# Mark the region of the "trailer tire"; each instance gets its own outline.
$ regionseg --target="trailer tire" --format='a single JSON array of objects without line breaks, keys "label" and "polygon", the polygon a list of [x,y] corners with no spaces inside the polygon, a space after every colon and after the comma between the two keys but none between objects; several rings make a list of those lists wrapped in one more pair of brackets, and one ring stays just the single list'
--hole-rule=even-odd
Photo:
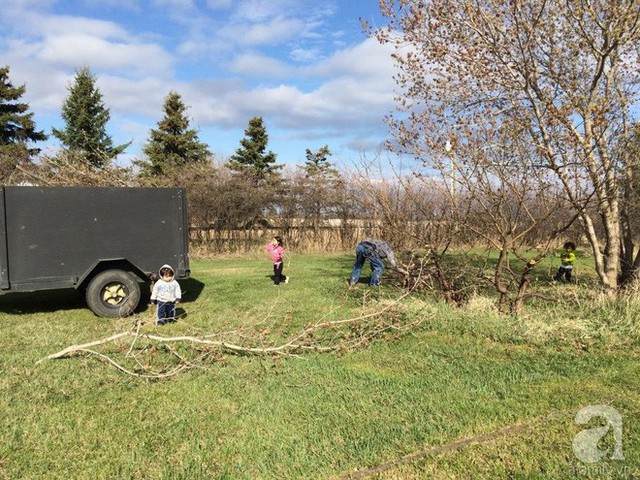
[{"label": "trailer tire", "polygon": [[140,301],[141,295],[140,287],[135,277],[122,270],[111,269],[103,271],[94,277],[89,283],[86,292],[86,301],[88,306],[97,316],[114,318],[119,317],[125,317],[131,314],[137,307]]}]

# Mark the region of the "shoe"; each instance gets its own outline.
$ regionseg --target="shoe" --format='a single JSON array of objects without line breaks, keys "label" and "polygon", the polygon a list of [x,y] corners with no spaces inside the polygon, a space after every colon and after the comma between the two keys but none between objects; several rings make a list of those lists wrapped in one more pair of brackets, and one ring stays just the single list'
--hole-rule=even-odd
[{"label": "shoe", "polygon": [[163,321],[157,321],[156,324],[157,326],[161,326],[165,325],[165,322]]},{"label": "shoe", "polygon": [[284,283],[287,284],[289,283],[289,276],[285,277]]}]

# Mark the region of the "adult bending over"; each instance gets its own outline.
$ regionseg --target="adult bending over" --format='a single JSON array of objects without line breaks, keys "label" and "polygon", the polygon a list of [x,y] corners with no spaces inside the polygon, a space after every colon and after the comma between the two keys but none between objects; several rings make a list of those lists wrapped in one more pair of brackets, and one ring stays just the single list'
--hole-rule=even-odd
[{"label": "adult bending over", "polygon": [[365,260],[369,262],[371,269],[371,275],[369,284],[372,286],[379,286],[380,282],[385,266],[382,260],[385,258],[390,267],[402,272],[402,269],[398,268],[392,248],[387,242],[381,240],[371,239],[367,239],[356,245],[356,259],[349,282],[350,287],[358,283]]}]

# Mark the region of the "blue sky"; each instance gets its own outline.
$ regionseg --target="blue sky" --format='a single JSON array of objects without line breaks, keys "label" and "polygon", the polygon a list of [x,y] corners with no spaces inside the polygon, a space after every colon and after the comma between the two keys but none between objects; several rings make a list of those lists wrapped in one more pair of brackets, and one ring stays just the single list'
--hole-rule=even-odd
[{"label": "blue sky", "polygon": [[[383,117],[394,109],[393,66],[389,50],[363,34],[359,16],[379,25],[383,24],[376,0],[95,0],[2,0],[0,19],[0,64],[9,66],[13,85],[26,85],[25,99],[34,113],[38,128],[50,135],[51,127],[63,127],[59,112],[77,69],[87,65],[95,76],[104,101],[112,116],[107,130],[117,144],[133,141],[121,163],[139,155],[152,127],[162,118],[163,99],[171,89],[181,94],[200,137],[221,160],[234,153],[252,116],[263,117],[270,139],[268,148],[278,155],[278,163],[302,164],[306,148],[314,150],[329,144],[334,162],[345,164],[376,153],[389,134]],[[51,136],[48,144],[54,149],[58,141]]]}]

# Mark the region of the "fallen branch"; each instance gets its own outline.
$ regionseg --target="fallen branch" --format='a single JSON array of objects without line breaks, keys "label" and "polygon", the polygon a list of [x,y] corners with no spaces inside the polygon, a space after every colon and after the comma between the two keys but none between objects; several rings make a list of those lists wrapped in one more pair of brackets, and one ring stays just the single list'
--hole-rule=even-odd
[{"label": "fallen branch", "polygon": [[170,337],[141,333],[134,331],[123,332],[106,338],[79,345],[73,345],[39,360],[37,364],[47,360],[64,358],[78,352],[87,352],[92,347],[111,343],[122,338],[131,337],[135,341],[142,339],[153,341],[158,343],[183,342],[217,347],[227,352],[251,355],[266,355],[290,353],[301,349],[319,351],[327,351],[336,350],[338,346],[330,346],[326,347],[309,345],[298,343],[299,340],[321,329],[331,328],[381,315],[387,308],[382,311],[349,319],[319,323],[307,328],[285,343],[271,347],[250,347],[239,345],[225,341],[211,340],[206,338],[186,335]]},{"label": "fallen branch", "polygon": [[38,364],[46,360],[54,359],[58,358],[62,358],[76,352],[81,351],[85,351],[93,347],[113,342],[119,339],[124,337],[131,336],[132,332],[124,332],[99,340],[97,340],[86,344],[78,345],[73,345],[66,348],[65,349],[37,361],[36,364]]},{"label": "fallen branch", "polygon": [[[203,336],[183,335],[170,337],[154,334],[140,332],[140,321],[129,331],[123,332],[98,340],[83,344],[73,345],[41,359],[36,364],[49,360],[71,357],[77,354],[87,354],[95,356],[113,366],[123,373],[141,378],[152,378],[157,379],[169,377],[185,370],[199,367],[198,362],[189,360],[170,347],[167,348],[180,360],[177,366],[168,371],[150,373],[146,372],[148,368],[138,361],[137,355],[133,355],[135,346],[143,339],[155,345],[167,345],[173,343],[182,343],[213,348],[224,354],[263,356],[292,356],[304,351],[329,352],[362,347],[372,340],[389,332],[400,334],[412,330],[426,319],[419,318],[402,326],[392,320],[371,322],[388,315],[392,308],[412,292],[408,291],[401,296],[378,311],[346,319],[319,322],[308,326],[279,345],[264,346],[244,345],[224,338],[230,334],[211,334]],[[126,367],[107,355],[93,349],[99,346],[113,343],[123,339],[132,339],[125,358],[134,358],[143,373],[138,372]],[[329,341],[315,338],[322,332],[335,330],[339,333]],[[348,326],[352,329],[340,332],[340,328]],[[355,334],[352,327],[357,327]]]},{"label": "fallen branch", "polygon": [[155,379],[166,378],[174,375],[189,368],[193,368],[186,364],[181,364],[168,372],[164,373],[159,373],[143,374],[127,369],[106,355],[89,349],[78,349],[77,352],[85,352],[98,357],[113,366],[120,371],[129,375],[141,378]]}]

